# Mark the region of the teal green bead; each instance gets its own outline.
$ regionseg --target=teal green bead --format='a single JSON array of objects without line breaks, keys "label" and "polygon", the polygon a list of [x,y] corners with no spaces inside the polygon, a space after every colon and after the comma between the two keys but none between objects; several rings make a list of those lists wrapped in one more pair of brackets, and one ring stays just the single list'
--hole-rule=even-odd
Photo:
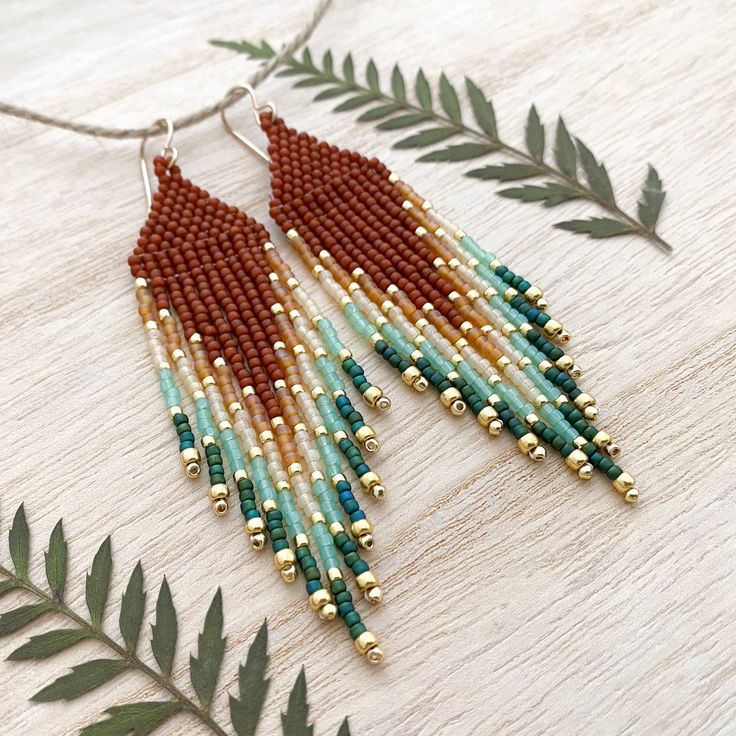
[{"label": "teal green bead", "polygon": [[361,620],[360,616],[355,610],[346,614],[343,618],[344,622],[349,628],[357,624],[360,624]]},{"label": "teal green bead", "polygon": [[355,641],[359,636],[367,631],[365,626],[362,622],[353,625],[349,629],[350,635]]}]

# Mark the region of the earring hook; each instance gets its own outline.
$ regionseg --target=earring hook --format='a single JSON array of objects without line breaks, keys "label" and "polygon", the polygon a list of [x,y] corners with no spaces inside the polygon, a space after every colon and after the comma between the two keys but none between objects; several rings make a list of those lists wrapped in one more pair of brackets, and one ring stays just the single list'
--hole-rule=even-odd
[{"label": "earring hook", "polygon": [[[162,132],[166,131],[166,137],[164,145],[161,151],[161,155],[167,158],[167,167],[173,166],[178,157],[178,151],[176,147],[172,145],[174,132],[173,122],[168,118],[158,119],[153,126]],[[146,144],[148,139],[148,134],[144,134],[141,140],[139,151],[139,164],[143,181],[146,198],[149,210],[152,204],[152,192],[150,180],[148,173],[145,151]]]},{"label": "earring hook", "polygon": [[[274,116],[276,113],[276,108],[274,103],[269,100],[260,105],[254,89],[250,84],[244,84],[233,87],[227,92],[226,97],[231,98],[239,98],[243,96],[250,98],[252,108],[252,112],[256,122],[260,127],[260,122],[259,113],[268,108]],[[261,149],[246,137],[232,127],[227,119],[224,106],[219,113],[224,127],[228,133],[267,163],[270,162],[269,156]]]}]

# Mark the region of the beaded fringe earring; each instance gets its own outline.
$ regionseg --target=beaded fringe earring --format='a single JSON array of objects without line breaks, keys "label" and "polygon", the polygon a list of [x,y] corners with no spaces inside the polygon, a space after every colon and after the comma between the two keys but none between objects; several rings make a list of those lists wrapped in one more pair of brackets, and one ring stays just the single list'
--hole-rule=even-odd
[{"label": "beaded fringe earring", "polygon": [[151,196],[143,148],[141,158],[150,211],[129,261],[140,314],[164,401],[178,437],[181,462],[189,478],[199,476],[202,460],[184,402],[193,407],[197,432],[209,475],[209,498],[217,515],[227,513],[231,477],[252,547],[263,549],[269,537],[277,569],[285,581],[293,582],[301,569],[310,606],[323,619],[343,618],[358,651],[374,664],[384,658],[377,637],[365,628],[343,577],[340,557],[369,603],[378,603],[383,595],[377,579],[359,551],[373,548],[372,526],[353,494],[350,473],[369,495],[381,499],[386,491],[362,453],[379,450],[376,435],[350,400],[338,364],[367,404],[385,412],[391,405],[386,395],[370,382],[327,318],[322,316],[271,243],[264,226],[182,178],[171,142],[171,123],[164,120],[170,133],[163,151],[153,162],[159,189]]},{"label": "beaded fringe earring", "polygon": [[571,338],[559,322],[549,316],[542,290],[515,273],[444,216],[376,158],[345,150],[289,127],[275,113],[273,102],[260,106],[251,87],[234,88],[251,96],[256,116],[267,139],[272,192],[270,214],[297,252],[358,333],[416,390],[423,391],[431,383],[441,402],[453,415],[462,415],[467,407],[493,437],[506,428],[514,435],[520,452],[537,462],[546,458],[545,445],[554,448],[583,481],[591,478],[595,469],[604,474],[628,503],[635,503],[640,495],[633,478],[613,461],[620,451],[607,432],[593,425],[599,414],[595,399],[577,386],[582,371],[562,346]]}]

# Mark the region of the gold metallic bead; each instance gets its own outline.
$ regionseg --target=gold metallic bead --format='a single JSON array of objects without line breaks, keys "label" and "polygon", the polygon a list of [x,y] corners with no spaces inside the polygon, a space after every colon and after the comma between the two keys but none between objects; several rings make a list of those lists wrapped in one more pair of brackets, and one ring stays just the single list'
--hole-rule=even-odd
[{"label": "gold metallic bead", "polygon": [[507,337],[513,333],[516,332],[516,327],[510,323],[505,323],[502,328],[502,331],[503,335]]},{"label": "gold metallic bead", "polygon": [[563,329],[557,335],[558,340],[561,344],[565,344],[569,342],[571,338],[570,334],[567,330]]},{"label": "gold metallic bead", "polygon": [[266,525],[263,519],[259,516],[246,520],[246,532],[250,534],[262,533],[265,532]]},{"label": "gold metallic bead", "polygon": [[141,288],[146,288],[147,286],[147,280],[144,278],[140,277],[135,279],[135,285],[136,289]]},{"label": "gold metallic bead", "polygon": [[358,537],[365,533],[369,533],[373,531],[373,526],[371,522],[367,519],[361,519],[356,521],[351,524],[351,532],[354,537]]},{"label": "gold metallic bead", "polygon": [[554,337],[560,333],[562,329],[562,325],[556,320],[551,319],[544,325],[543,330],[545,335],[550,338]]},{"label": "gold metallic bead", "polygon": [[524,296],[527,301],[534,304],[544,295],[542,291],[539,287],[531,286],[524,292]]},{"label": "gold metallic bead", "polygon": [[172,351],[171,356],[175,363],[176,363],[180,360],[185,357],[185,355],[184,351],[179,348],[177,348]]},{"label": "gold metallic bead", "polygon": [[450,387],[441,392],[440,396],[440,400],[444,407],[450,409],[454,403],[462,399],[462,395],[459,390],[454,387]]},{"label": "gold metallic bead", "polygon": [[564,404],[569,403],[569,399],[565,396],[561,394],[561,395],[557,397],[554,401],[554,405],[558,408],[562,406]]},{"label": "gold metallic bead", "polygon": [[532,450],[540,444],[536,436],[532,433],[527,433],[520,437],[517,441],[517,445],[519,449],[522,453],[527,454]]},{"label": "gold metallic bead", "polygon": [[600,429],[591,441],[596,447],[601,448],[609,444],[611,440],[610,435],[606,432]]},{"label": "gold metallic bead", "polygon": [[548,302],[546,298],[542,297],[538,299],[535,306],[541,311],[545,311],[548,307]]},{"label": "gold metallic bead", "polygon": [[510,359],[507,356],[503,355],[496,362],[497,367],[501,370],[505,370],[511,363]]},{"label": "gold metallic bead", "polygon": [[186,448],[180,452],[180,461],[183,467],[187,467],[193,463],[199,464],[201,457],[199,451],[195,448]]},{"label": "gold metallic bead", "polygon": [[287,468],[287,473],[291,476],[304,472],[301,464],[299,462],[290,464]]},{"label": "gold metallic bead", "polygon": [[201,382],[203,387],[207,388],[213,386],[217,383],[215,379],[212,375],[208,375],[203,378]]},{"label": "gold metallic bead", "polygon": [[261,506],[263,513],[267,513],[271,511],[277,510],[277,505],[275,501],[271,499],[267,499],[262,502]]},{"label": "gold metallic bead", "polygon": [[584,393],[580,393],[574,400],[574,405],[577,409],[582,410],[586,408],[595,404],[595,400],[590,394]]},{"label": "gold metallic bead", "polygon": [[520,325],[518,329],[525,338],[527,334],[528,334],[528,332],[532,330],[532,325],[527,322],[525,322]]},{"label": "gold metallic bead", "polygon": [[227,498],[229,495],[229,490],[226,484],[219,483],[212,485],[209,489],[209,497],[211,501],[215,501],[219,499]]},{"label": "gold metallic bead", "polygon": [[576,448],[581,449],[582,449],[585,444],[587,444],[587,440],[583,437],[579,436],[574,439],[572,443]]},{"label": "gold metallic bead", "polygon": [[578,379],[583,375],[583,371],[577,364],[573,364],[573,365],[569,371],[569,375],[574,379]]},{"label": "gold metallic bead", "polygon": [[376,605],[381,602],[382,598],[382,591],[379,586],[375,586],[365,592],[364,597],[366,601],[374,605]]},{"label": "gold metallic bead", "polygon": [[376,386],[372,386],[363,393],[363,399],[368,405],[372,407],[376,406],[378,399],[382,397],[383,393],[381,389]]},{"label": "gold metallic bead", "polygon": [[199,476],[201,472],[201,466],[199,462],[191,462],[186,465],[185,469],[186,475],[190,478],[195,478]]},{"label": "gold metallic bead", "polygon": [[583,480],[590,480],[593,475],[593,467],[591,463],[585,462],[578,470],[578,476]]},{"label": "gold metallic bead", "polygon": [[228,510],[228,503],[224,498],[220,498],[213,503],[213,509],[216,515],[221,516],[226,514]]},{"label": "gold metallic bead", "polygon": [[555,362],[555,366],[560,370],[565,371],[569,371],[573,366],[574,362],[571,356],[567,355],[564,355]]},{"label": "gold metallic bead", "polygon": [[361,574],[356,577],[356,583],[359,589],[363,592],[379,586],[378,580],[372,571],[369,570]]},{"label": "gold metallic bead", "polygon": [[546,456],[546,450],[543,446],[539,445],[531,450],[528,454],[528,457],[532,460],[536,462],[541,462],[545,460]]},{"label": "gold metallic bead", "polygon": [[503,297],[505,301],[509,302],[517,296],[518,296],[518,292],[515,288],[509,287],[503,292]]},{"label": "gold metallic bead", "polygon": [[308,596],[309,606],[315,611],[318,611],[325,605],[332,602],[332,596],[325,588],[321,588]]},{"label": "gold metallic bead", "polygon": [[294,551],[290,548],[286,548],[275,553],[274,558],[274,563],[278,569],[282,569],[287,566],[295,564],[296,558]]},{"label": "gold metallic bead", "polygon": [[629,473],[623,472],[613,482],[613,487],[620,493],[625,493],[635,486],[635,480]]},{"label": "gold metallic bead", "polygon": [[375,431],[369,425],[365,425],[359,428],[355,433],[355,438],[368,452],[373,453],[380,449],[380,444],[376,437]]},{"label": "gold metallic bead", "polygon": [[530,365],[531,365],[532,362],[530,358],[526,356],[524,356],[517,362],[517,366],[522,370],[526,367]]},{"label": "gold metallic bead", "polygon": [[216,441],[214,437],[209,435],[204,435],[202,438],[201,443],[205,448],[215,444]]},{"label": "gold metallic bead", "polygon": [[599,410],[597,406],[593,405],[586,407],[583,411],[584,416],[586,420],[591,421],[595,421],[599,416]]},{"label": "gold metallic bead", "polygon": [[338,611],[337,606],[333,603],[328,603],[320,608],[318,612],[318,616],[323,620],[333,620],[336,618]]},{"label": "gold metallic bead", "polygon": [[252,460],[258,457],[263,457],[263,450],[259,447],[252,447],[248,452],[249,458]]},{"label": "gold metallic bead", "polygon": [[297,576],[297,570],[295,565],[291,564],[280,569],[280,573],[283,580],[288,583],[291,583],[295,581]]},{"label": "gold metallic bead", "polygon": [[359,479],[361,484],[364,488],[369,490],[371,486],[376,484],[380,482],[379,476],[374,472],[370,471],[370,472],[363,474]]},{"label": "gold metallic bead", "polygon": [[265,534],[261,533],[258,533],[250,535],[250,542],[252,546],[255,550],[261,550],[265,547],[266,541]]},{"label": "gold metallic bead", "polygon": [[412,385],[412,388],[418,392],[425,392],[429,385],[428,380],[424,376],[420,376],[420,377],[416,379]]},{"label": "gold metallic bead", "polygon": [[538,415],[534,413],[530,413],[524,417],[524,424],[530,427],[537,422],[541,420]]},{"label": "gold metallic bead", "polygon": [[588,461],[587,455],[581,449],[576,449],[571,453],[569,454],[565,460],[568,467],[577,471]]},{"label": "gold metallic bead", "polygon": [[417,379],[421,377],[421,373],[419,369],[414,366],[409,366],[406,370],[402,372],[402,379],[407,386],[413,386]]},{"label": "gold metallic bead", "polygon": [[311,524],[315,524],[319,523],[326,524],[326,519],[324,515],[320,512],[316,512],[311,514],[310,518]]},{"label": "gold metallic bead", "polygon": [[503,422],[499,419],[494,419],[489,423],[488,428],[489,434],[492,436],[499,436],[503,428]]},{"label": "gold metallic bead", "polygon": [[383,659],[383,653],[379,646],[379,641],[376,635],[369,631],[365,631],[355,639],[355,646],[358,652],[368,660],[371,664],[379,664]]},{"label": "gold metallic bead", "polygon": [[327,569],[327,575],[330,582],[334,582],[336,580],[342,580],[343,578],[340,568],[335,567]]},{"label": "gold metallic bead", "polygon": [[628,503],[633,504],[638,502],[639,496],[639,491],[635,488],[631,488],[626,492],[624,496],[624,500]]},{"label": "gold metallic bead", "polygon": [[621,454],[621,450],[620,446],[613,442],[611,442],[603,448],[604,452],[610,457],[615,458]]},{"label": "gold metallic bead", "polygon": [[328,528],[332,536],[337,536],[336,535],[345,531],[345,529],[342,523],[337,521],[330,524]]},{"label": "gold metallic bead", "polygon": [[489,406],[485,406],[481,410],[477,416],[477,421],[484,427],[488,427],[492,420],[498,418],[498,413],[493,407]]}]

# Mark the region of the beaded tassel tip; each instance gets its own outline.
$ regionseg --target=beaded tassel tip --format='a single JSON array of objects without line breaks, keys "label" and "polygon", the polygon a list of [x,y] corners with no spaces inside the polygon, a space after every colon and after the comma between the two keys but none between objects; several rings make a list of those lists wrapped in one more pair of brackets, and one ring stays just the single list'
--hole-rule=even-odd
[{"label": "beaded tassel tip", "polygon": [[[196,478],[205,464],[209,478],[208,498],[216,514],[223,515],[234,502],[240,508],[251,545],[257,551],[271,545],[275,567],[286,583],[303,577],[309,606],[324,620],[342,618],[359,652],[375,664],[384,658],[377,637],[366,628],[353,600],[344,571],[348,570],[356,587],[372,605],[383,598],[379,581],[361,553],[374,547],[373,527],[352,490],[356,481],[371,497],[382,498],[386,490],[364,454],[379,450],[378,437],[354,405],[349,391],[356,390],[367,405],[385,411],[391,402],[368,378],[329,320],[321,314],[275,249],[262,225],[182,178],[170,154],[153,160],[159,187],[152,199],[149,215],[129,262],[141,315],[165,404],[179,439],[180,458],[188,476]],[[192,425],[183,403],[191,405]]]},{"label": "beaded tassel tip", "polygon": [[433,386],[442,405],[457,417],[469,411],[492,437],[506,429],[512,434],[521,453],[534,461],[542,461],[551,447],[582,480],[589,480],[596,470],[608,478],[627,503],[635,503],[640,495],[633,478],[614,462],[621,450],[608,433],[593,424],[600,414],[595,398],[577,385],[583,371],[565,348],[571,336],[559,321],[551,317],[542,290],[513,271],[442,214],[379,161],[334,146],[286,126],[271,107],[258,109],[262,128],[268,139],[272,188],[271,215],[327,293],[340,306],[353,328],[400,374],[405,383],[420,391]]}]

